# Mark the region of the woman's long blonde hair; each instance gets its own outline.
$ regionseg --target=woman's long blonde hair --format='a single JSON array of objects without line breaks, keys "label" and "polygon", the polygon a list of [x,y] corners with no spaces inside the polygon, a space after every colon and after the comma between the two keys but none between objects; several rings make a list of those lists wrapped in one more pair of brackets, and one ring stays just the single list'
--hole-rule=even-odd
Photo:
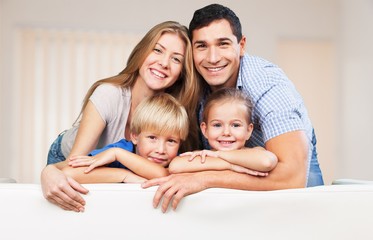
[{"label": "woman's long blonde hair", "polygon": [[161,36],[166,33],[170,33],[175,34],[182,39],[186,46],[184,62],[183,68],[178,80],[170,87],[164,90],[165,92],[170,94],[176,98],[185,108],[188,114],[190,125],[189,135],[187,139],[180,148],[181,151],[188,151],[197,149],[199,147],[198,128],[196,117],[196,109],[200,91],[200,87],[195,68],[193,64],[192,47],[191,43],[188,37],[188,29],[177,22],[171,21],[167,21],[157,25],[150,29],[142,39],[135,47],[131,53],[127,61],[127,65],[118,75],[100,80],[94,83],[90,88],[85,96],[80,114],[81,115],[88,102],[90,97],[98,86],[104,83],[108,83],[125,88],[132,88],[139,75],[139,70],[146,58],[154,48]]}]

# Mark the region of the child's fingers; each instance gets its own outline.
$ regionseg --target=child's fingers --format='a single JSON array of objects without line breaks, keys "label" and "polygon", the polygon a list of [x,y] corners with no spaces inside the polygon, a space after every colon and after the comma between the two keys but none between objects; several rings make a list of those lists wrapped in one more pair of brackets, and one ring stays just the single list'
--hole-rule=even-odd
[{"label": "child's fingers", "polygon": [[91,156],[81,155],[74,155],[76,156],[72,156],[67,160],[72,161],[83,159],[91,158]]},{"label": "child's fingers", "polygon": [[192,161],[195,157],[199,155],[200,154],[198,154],[194,152],[195,153],[192,153],[189,159],[188,160],[188,161]]},{"label": "child's fingers", "polygon": [[201,162],[202,164],[205,163],[207,154],[208,153],[204,151],[203,153],[202,151],[201,158]]},{"label": "child's fingers", "polygon": [[85,171],[83,172],[88,173],[91,171],[96,167],[94,163],[90,165],[85,169]]},{"label": "child's fingers", "polygon": [[73,160],[68,163],[71,167],[76,167],[89,166],[93,162],[92,158],[83,158],[81,159],[77,159]]},{"label": "child's fingers", "polygon": [[189,156],[193,154],[193,152],[183,152],[185,153],[181,153],[180,156]]}]

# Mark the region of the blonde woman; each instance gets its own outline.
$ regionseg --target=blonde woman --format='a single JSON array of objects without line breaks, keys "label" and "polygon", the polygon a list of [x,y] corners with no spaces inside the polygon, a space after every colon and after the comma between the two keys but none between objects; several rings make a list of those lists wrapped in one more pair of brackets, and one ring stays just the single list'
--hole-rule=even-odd
[{"label": "blonde woman", "polygon": [[70,129],[59,135],[51,147],[48,157],[48,164],[41,173],[41,183],[44,196],[49,201],[67,210],[83,211],[85,202],[79,193],[85,194],[89,191],[83,187],[71,178],[66,176],[53,164],[76,155],[86,155],[92,150],[123,139],[130,140],[130,134],[129,127],[134,110],[144,98],[159,92],[166,92],[171,94],[186,108],[191,124],[188,138],[181,147],[182,150],[190,150],[197,147],[198,143],[197,130],[197,122],[195,118],[195,111],[198,99],[199,88],[193,64],[191,44],[188,37],[187,28],[177,22],[167,21],[157,25],[150,30],[136,46],[130,55],[125,69],[115,76],[95,82],[85,96],[81,112],[81,119]]}]

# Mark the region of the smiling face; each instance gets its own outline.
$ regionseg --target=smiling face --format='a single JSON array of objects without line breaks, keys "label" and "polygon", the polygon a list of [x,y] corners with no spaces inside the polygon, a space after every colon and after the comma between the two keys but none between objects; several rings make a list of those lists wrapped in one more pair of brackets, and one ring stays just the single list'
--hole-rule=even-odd
[{"label": "smiling face", "polygon": [[224,19],[220,20],[215,20],[207,26],[193,31],[192,34],[193,56],[195,65],[197,70],[211,87],[213,91],[222,87],[235,87],[237,80],[239,70],[240,58],[244,54],[244,50],[246,39],[244,36],[238,43],[237,37],[233,33],[230,25],[228,21]]},{"label": "smiling face", "polygon": [[136,82],[142,85],[142,90],[145,91],[147,90],[155,92],[166,89],[174,84],[179,77],[182,71],[184,63],[185,48],[185,44],[181,38],[177,34],[171,33],[164,33],[159,39],[153,49],[147,57],[144,62],[140,68],[139,72],[139,76]]},{"label": "smiling face", "polygon": [[209,109],[207,121],[201,123],[201,128],[202,132],[208,141],[212,149],[223,151],[240,149],[244,147],[245,143],[250,137],[253,129],[253,124],[249,123],[247,107],[241,102],[232,100],[218,101]]},{"label": "smiling face", "polygon": [[167,167],[173,158],[177,157],[178,150],[180,146],[181,141],[179,136],[170,134],[162,135],[149,131],[144,131],[137,135],[132,133],[131,137],[132,141],[136,146],[136,154],[137,154],[151,161],[159,164],[163,166],[163,167]]}]

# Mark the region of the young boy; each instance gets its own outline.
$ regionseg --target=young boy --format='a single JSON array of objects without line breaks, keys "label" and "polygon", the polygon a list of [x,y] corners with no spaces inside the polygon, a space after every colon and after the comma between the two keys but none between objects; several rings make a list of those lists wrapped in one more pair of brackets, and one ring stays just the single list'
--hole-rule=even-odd
[{"label": "young boy", "polygon": [[188,134],[189,124],[188,117],[185,109],[175,98],[168,94],[162,93],[149,97],[141,102],[137,107],[131,120],[130,130],[131,134],[131,142],[124,139],[116,143],[108,145],[102,149],[94,150],[87,156],[75,156],[70,159],[69,166],[62,169],[65,173],[81,183],[136,182],[142,182],[147,179],[165,176],[169,174],[166,168],[172,159],[177,156],[181,141],[185,140]]},{"label": "young boy", "polygon": [[[272,153],[262,147],[246,148],[245,144],[252,134],[253,129],[253,125],[251,121],[252,109],[251,99],[240,90],[233,88],[222,88],[212,93],[207,100],[204,109],[202,116],[201,130],[204,136],[207,140],[211,150],[206,150],[184,153],[172,161],[169,168],[171,173],[189,172],[193,172],[205,170],[231,170],[256,176],[267,176],[269,172],[277,165],[277,157]],[[200,157],[202,162],[196,161],[190,162],[196,157]],[[206,157],[209,158],[205,163]]]}]

